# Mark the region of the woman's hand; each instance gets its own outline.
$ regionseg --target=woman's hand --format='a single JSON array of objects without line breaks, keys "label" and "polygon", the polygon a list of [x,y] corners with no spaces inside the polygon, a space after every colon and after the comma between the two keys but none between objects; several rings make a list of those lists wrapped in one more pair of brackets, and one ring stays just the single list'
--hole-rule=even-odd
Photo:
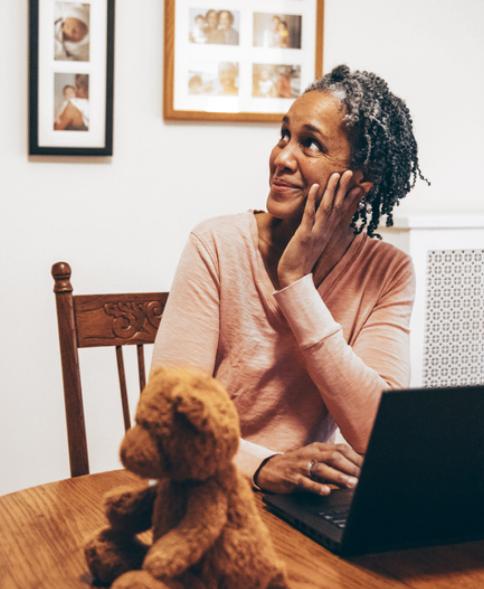
[{"label": "woman's hand", "polygon": [[277,272],[280,289],[287,286],[311,272],[319,258],[327,246],[333,239],[337,239],[342,229],[349,226],[357,205],[365,190],[359,186],[350,188],[354,173],[350,170],[346,170],[343,174],[333,173],[329,178],[321,198],[319,199],[320,188],[319,184],[313,184],[309,191],[301,222],[286,247],[278,263]]},{"label": "woman's hand", "polygon": [[358,454],[347,444],[340,444],[315,442],[304,447],[274,456],[262,467],[257,476],[257,485],[263,490],[275,493],[286,494],[298,490],[303,490],[322,495],[329,495],[333,485],[345,488],[353,488],[357,483],[363,458]]}]

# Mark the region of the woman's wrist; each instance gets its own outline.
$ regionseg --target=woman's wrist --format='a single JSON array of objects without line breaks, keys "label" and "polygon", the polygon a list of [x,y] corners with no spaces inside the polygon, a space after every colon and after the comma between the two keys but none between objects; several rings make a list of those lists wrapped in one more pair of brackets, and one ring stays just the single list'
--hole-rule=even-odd
[{"label": "woman's wrist", "polygon": [[264,491],[266,490],[263,487],[263,482],[261,485],[260,477],[261,473],[263,469],[269,461],[273,459],[274,457],[279,455],[279,453],[275,453],[265,458],[259,465],[252,478],[253,485],[259,490]]}]

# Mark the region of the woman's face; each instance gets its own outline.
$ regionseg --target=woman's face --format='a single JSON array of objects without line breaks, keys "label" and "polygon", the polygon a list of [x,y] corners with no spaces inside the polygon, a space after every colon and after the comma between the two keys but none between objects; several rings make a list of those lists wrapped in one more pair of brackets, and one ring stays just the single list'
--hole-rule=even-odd
[{"label": "woman's face", "polygon": [[219,14],[218,25],[219,23],[219,28],[226,29],[230,29],[232,24],[232,20],[230,14],[226,11],[221,11]]},{"label": "woman's face", "polygon": [[206,16],[207,21],[207,25],[211,28],[216,28],[218,24],[218,16],[216,11],[209,11]]},{"label": "woman's face", "polygon": [[218,72],[219,82],[223,88],[227,88],[234,87],[236,84],[237,69],[232,63],[224,64],[223,61],[219,68]]},{"label": "woman's face", "polygon": [[280,139],[270,153],[270,190],[267,201],[267,210],[276,218],[289,219],[302,214],[309,189],[314,183],[318,183],[323,190],[332,172],[342,172],[348,168],[351,154],[351,146],[343,125],[344,108],[339,100],[329,93],[312,91],[296,99],[283,120]]}]

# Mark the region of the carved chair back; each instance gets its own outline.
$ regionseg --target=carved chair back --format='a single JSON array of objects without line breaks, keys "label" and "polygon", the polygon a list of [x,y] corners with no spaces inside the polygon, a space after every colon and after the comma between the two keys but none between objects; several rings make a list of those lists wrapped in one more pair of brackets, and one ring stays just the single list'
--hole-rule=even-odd
[{"label": "carved chair back", "polygon": [[51,273],[54,279],[63,380],[71,476],[77,476],[89,473],[89,469],[86,434],[82,396],[78,349],[88,347],[110,346],[115,348],[125,431],[130,427],[130,420],[123,352],[123,345],[136,345],[140,392],[145,387],[145,369],[143,345],[153,343],[168,296],[167,292],[151,293],[89,295],[73,295],[73,288],[70,281],[71,269],[67,262],[57,262],[52,267]]}]

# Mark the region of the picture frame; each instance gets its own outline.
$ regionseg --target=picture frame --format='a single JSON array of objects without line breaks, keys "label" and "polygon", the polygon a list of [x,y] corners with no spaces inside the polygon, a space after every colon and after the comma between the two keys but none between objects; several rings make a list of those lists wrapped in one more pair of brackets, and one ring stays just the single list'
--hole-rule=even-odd
[{"label": "picture frame", "polygon": [[113,156],[114,41],[115,0],[29,0],[29,155],[87,156]]},{"label": "picture frame", "polygon": [[322,76],[324,0],[165,0],[163,115],[168,120],[279,121],[293,100],[313,81]]}]

